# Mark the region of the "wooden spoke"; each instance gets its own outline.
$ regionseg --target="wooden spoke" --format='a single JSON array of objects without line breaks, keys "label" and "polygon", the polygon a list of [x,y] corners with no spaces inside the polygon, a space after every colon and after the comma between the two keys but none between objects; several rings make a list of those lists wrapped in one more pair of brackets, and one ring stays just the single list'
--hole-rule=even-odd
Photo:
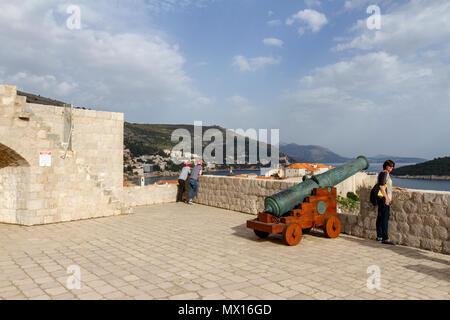
[{"label": "wooden spoke", "polygon": [[338,237],[341,231],[341,223],[338,217],[336,216],[329,216],[325,221],[323,227],[325,235],[330,238],[334,238]]},{"label": "wooden spoke", "polygon": [[292,246],[298,244],[301,239],[302,235],[302,230],[299,224],[295,223],[289,223],[285,228],[283,232],[283,239],[286,244],[290,246]]}]

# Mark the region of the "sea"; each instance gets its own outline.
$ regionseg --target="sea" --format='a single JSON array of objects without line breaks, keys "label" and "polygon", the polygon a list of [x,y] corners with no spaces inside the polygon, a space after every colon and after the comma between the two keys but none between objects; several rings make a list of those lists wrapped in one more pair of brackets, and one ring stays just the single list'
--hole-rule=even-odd
[{"label": "sea", "polygon": [[[450,191],[450,180],[434,180],[412,179],[404,179],[392,177],[393,185],[409,189],[422,190],[447,191]],[[176,176],[170,176],[166,177],[153,177],[145,179],[145,185],[149,184],[153,184],[160,180],[176,180],[179,178]],[[371,163],[369,167],[366,171],[369,174],[378,174],[382,169],[383,163]],[[232,174],[248,174],[253,173],[260,174],[260,170],[234,170]],[[227,171],[215,171],[213,172],[206,172],[203,174],[211,175],[226,176],[230,173]],[[413,165],[416,163],[396,163],[397,168],[408,165]],[[344,163],[324,163],[327,165],[331,165],[336,167],[341,165]],[[139,180],[132,181],[138,185],[140,184]],[[395,168],[392,174],[395,175]]]}]

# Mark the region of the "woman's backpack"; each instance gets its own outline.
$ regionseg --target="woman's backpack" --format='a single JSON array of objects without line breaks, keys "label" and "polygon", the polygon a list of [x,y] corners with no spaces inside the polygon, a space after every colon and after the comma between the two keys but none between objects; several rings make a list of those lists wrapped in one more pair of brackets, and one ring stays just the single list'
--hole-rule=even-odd
[{"label": "woman's backpack", "polygon": [[380,186],[377,182],[373,187],[370,192],[370,202],[373,206],[377,206],[378,198],[379,198],[378,195],[380,188]]}]

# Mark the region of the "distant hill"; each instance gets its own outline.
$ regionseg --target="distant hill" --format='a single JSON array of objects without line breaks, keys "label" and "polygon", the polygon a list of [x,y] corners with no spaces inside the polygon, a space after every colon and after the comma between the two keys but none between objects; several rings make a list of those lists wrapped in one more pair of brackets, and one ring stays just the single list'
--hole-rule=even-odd
[{"label": "distant hill", "polygon": [[[185,124],[141,124],[124,122],[124,141],[125,147],[129,149],[133,156],[137,157],[143,155],[151,155],[158,154],[163,155],[163,149],[171,149],[180,142],[171,142],[171,136],[172,132],[177,129],[185,129],[190,133],[193,147],[194,126]],[[202,129],[203,133],[209,129],[216,129],[223,133],[222,134],[224,139],[223,142],[224,161],[225,163],[226,147],[225,148],[227,131],[229,135],[231,133],[226,129],[216,125],[217,126],[203,126]],[[245,144],[246,160],[248,160],[249,144],[249,139],[245,138]],[[209,145],[212,141],[203,141],[203,148]],[[270,156],[270,144],[267,144],[267,152]],[[237,159],[237,148],[235,145],[235,159]],[[280,153],[280,159],[286,155],[281,152]],[[294,161],[288,157],[288,160]]]},{"label": "distant hill", "polygon": [[376,155],[378,156],[368,157],[368,158],[371,163],[381,163],[388,159],[392,160],[396,163],[419,163],[427,161],[428,159],[409,157],[400,157],[388,155]]},{"label": "distant hill", "polygon": [[292,158],[297,162],[302,162],[335,163],[339,163],[349,161],[353,159],[340,156],[326,148],[320,146],[312,145],[298,145],[294,143],[280,145],[280,151],[285,154]]},{"label": "distant hill", "polygon": [[450,176],[450,157],[445,157],[441,158],[436,158],[432,160],[417,164],[413,165],[404,166],[397,168],[393,171],[393,175],[398,176],[403,176],[407,175],[414,176],[427,176],[431,175],[446,176]]}]

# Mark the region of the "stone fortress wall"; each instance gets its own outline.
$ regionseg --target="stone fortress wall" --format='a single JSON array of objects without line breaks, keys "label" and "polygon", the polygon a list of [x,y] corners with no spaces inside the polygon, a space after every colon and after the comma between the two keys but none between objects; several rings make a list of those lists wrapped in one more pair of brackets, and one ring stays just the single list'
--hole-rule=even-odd
[{"label": "stone fortress wall", "polygon": [[[199,179],[199,190],[195,201],[201,204],[228,209],[251,214],[256,214],[264,210],[264,198],[300,183],[301,179],[272,180],[266,179],[238,178],[234,177],[205,175]],[[337,194],[345,197],[348,191],[355,192],[361,186],[372,186],[375,182],[376,176],[371,176],[360,172],[336,185]]]},{"label": "stone fortress wall", "polygon": [[[18,96],[14,86],[0,85],[0,222],[27,225],[34,225],[121,214],[130,212],[130,207],[160,203],[175,202],[177,188],[176,184],[123,187],[123,114],[119,113],[74,109],[72,118],[73,124],[72,151],[67,152],[63,143],[67,133],[64,124],[64,108],[60,107],[26,103],[26,97]],[[394,190],[390,224],[390,237],[400,244],[450,254],[450,192],[433,192],[417,190],[403,191]],[[199,192],[194,202],[255,215],[264,209],[264,198],[297,184],[301,181],[240,178],[204,175],[199,178]],[[362,188],[361,193],[361,205],[359,214],[339,214],[343,233],[375,240],[376,209],[368,201],[369,189]],[[339,194],[345,196],[348,191],[355,192],[360,185],[370,188],[377,177],[359,173],[336,186]],[[51,166],[46,167],[40,166],[40,152],[51,152]]]},{"label": "stone fortress wall", "polygon": [[[450,192],[415,190],[401,191],[394,189],[389,224],[389,235],[391,239],[399,244],[433,251],[448,254],[450,254]],[[363,188],[360,193],[361,198],[360,211],[358,215],[342,214],[338,214],[342,224],[342,232],[351,235],[364,238],[372,239],[376,239],[376,228],[377,208],[372,205],[369,200],[370,189]]]},{"label": "stone fortress wall", "polygon": [[[120,214],[123,207],[123,114],[90,110],[74,109],[72,117],[73,130],[72,151],[66,152],[65,143],[68,135],[63,107],[27,103],[25,96],[18,96],[15,86],[0,85],[0,222],[28,225],[49,223]],[[40,152],[51,152],[51,166],[40,166]]]}]

